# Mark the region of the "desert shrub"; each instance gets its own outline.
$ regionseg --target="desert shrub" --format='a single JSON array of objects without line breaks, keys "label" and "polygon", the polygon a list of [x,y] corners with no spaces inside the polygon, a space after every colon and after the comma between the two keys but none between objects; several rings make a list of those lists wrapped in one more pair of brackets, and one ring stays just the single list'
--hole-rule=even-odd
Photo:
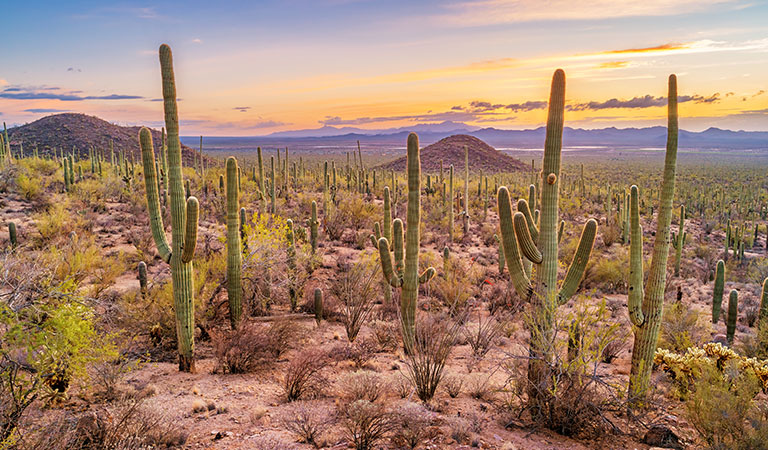
[{"label": "desert shrub", "polygon": [[391,414],[385,406],[365,400],[358,400],[343,407],[340,413],[341,423],[347,437],[353,444],[356,450],[371,450],[388,436],[392,430],[395,423]]},{"label": "desert shrub", "polygon": [[554,332],[549,335],[532,334],[531,339],[538,340],[537,347],[545,350],[545,354],[551,355],[551,359],[544,359],[547,384],[542,385],[531,383],[527,375],[528,352],[513,356],[504,363],[508,373],[507,392],[517,395],[520,402],[541,425],[567,436],[585,436],[601,434],[612,429],[611,424],[605,418],[605,413],[617,407],[617,394],[597,371],[605,347],[617,337],[619,324],[608,322],[609,315],[604,300],[595,306],[581,297],[576,303],[572,312],[564,314],[551,302],[546,302],[554,309],[527,313],[525,320],[529,330],[535,330],[537,321],[542,319],[536,314],[551,314],[555,322]]},{"label": "desert shrub", "polygon": [[622,335],[618,335],[615,340],[608,342],[603,349],[601,356],[601,360],[603,363],[610,364],[614,361],[625,348],[626,346],[626,338]]},{"label": "desert shrub", "polygon": [[681,352],[686,350],[687,348],[699,345],[710,336],[710,329],[709,322],[695,309],[681,302],[676,302],[664,310],[664,314],[661,326],[658,347],[676,352]]},{"label": "desert shrub", "polygon": [[610,222],[600,228],[600,233],[602,240],[603,244],[607,247],[611,247],[614,243],[618,242],[621,237],[621,230],[618,224],[614,221],[610,221]]},{"label": "desert shrub", "polygon": [[107,449],[138,450],[149,448],[173,448],[183,446],[188,438],[186,433],[161,415],[150,409],[139,400],[132,399],[113,407],[105,407],[79,415],[63,414],[52,422],[27,434],[21,442],[23,449],[42,449],[61,448],[87,450]]},{"label": "desert shrub", "polygon": [[437,431],[433,426],[436,420],[436,415],[427,409],[422,405],[416,403],[408,402],[396,409],[393,416],[394,425],[393,427],[394,431],[391,439],[393,444],[398,448],[402,448],[413,450],[423,444],[426,440],[436,437]]},{"label": "desert shrub", "polygon": [[300,352],[292,358],[285,370],[283,377],[282,386],[284,396],[289,402],[305,398],[311,398],[319,396],[329,383],[323,372],[330,362],[326,354],[317,350],[305,350]]},{"label": "desert shrub", "polygon": [[509,317],[513,316],[523,308],[524,304],[521,298],[517,295],[515,290],[510,288],[503,283],[498,283],[490,285],[486,283],[489,288],[485,289],[484,295],[487,302],[487,308],[491,316],[493,316],[502,311],[506,311],[509,316],[496,320],[504,321],[509,319]]},{"label": "desert shrub", "polygon": [[54,240],[69,235],[71,232],[80,230],[83,225],[82,220],[78,214],[73,214],[69,200],[65,197],[58,197],[52,201],[50,207],[43,213],[36,215],[36,225],[39,233],[44,241]]},{"label": "desert shrub", "polygon": [[453,311],[458,312],[463,312],[468,301],[472,297],[473,291],[473,286],[477,285],[479,274],[474,265],[474,260],[469,265],[454,255],[449,260],[447,267],[448,273],[434,277],[430,283],[432,287],[435,297],[441,301]]},{"label": "desert shrub", "polygon": [[372,332],[372,335],[378,345],[379,351],[394,351],[399,345],[399,329],[396,323],[380,320],[369,322],[369,326]]},{"label": "desert shrub", "polygon": [[491,348],[495,340],[500,336],[504,322],[499,321],[492,317],[483,318],[482,314],[478,313],[476,326],[469,322],[462,328],[463,333],[468,343],[472,349],[473,357],[481,359],[486,355]]},{"label": "desert shrub", "polygon": [[446,421],[450,431],[451,438],[459,444],[468,444],[473,432],[470,422],[466,419],[462,417],[451,417]]},{"label": "desert shrub", "polygon": [[338,262],[338,275],[331,283],[331,293],[338,301],[348,340],[353,343],[362,326],[369,317],[378,297],[379,282],[381,278],[379,266],[376,260],[370,257],[363,257],[358,262],[351,264]]},{"label": "desert shrub", "polygon": [[339,392],[342,398],[346,399],[347,401],[352,402],[359,400],[366,400],[374,403],[379,397],[383,395],[387,385],[380,375],[370,371],[360,371],[351,373],[344,374],[339,383]]},{"label": "desert shrub", "polygon": [[477,373],[469,376],[466,385],[468,395],[474,399],[486,401],[491,401],[496,390],[496,386],[491,381],[492,374]]},{"label": "desert shrub", "polygon": [[327,433],[328,429],[334,422],[334,416],[330,408],[324,405],[318,403],[303,401],[297,401],[291,403],[284,408],[277,417],[277,421],[279,425],[297,437],[301,442],[309,444],[317,448],[321,448],[325,446],[323,436]]},{"label": "desert shrub", "polygon": [[89,368],[90,381],[95,394],[101,399],[108,401],[114,401],[124,396],[125,392],[122,388],[124,378],[130,373],[140,368],[142,363],[140,360],[127,358],[123,354],[113,359],[98,361]]},{"label": "desert shrub", "polygon": [[614,293],[626,293],[627,287],[627,267],[629,267],[629,255],[626,249],[619,247],[614,255],[607,255],[603,257],[590,259],[585,274],[582,286],[587,289],[599,289],[605,292]]},{"label": "desert shrub", "polygon": [[706,366],[699,379],[694,383],[693,392],[686,404],[687,419],[697,432],[702,443],[709,449],[768,449],[768,407],[763,403],[755,402],[754,397],[763,388],[762,384],[753,374],[742,372],[735,377],[725,376],[712,366]]},{"label": "desert shrub", "polygon": [[460,395],[463,385],[463,378],[455,374],[445,376],[443,380],[443,385],[446,391],[451,398],[456,398]]},{"label": "desert shrub", "polygon": [[43,200],[45,191],[49,183],[46,178],[32,176],[25,171],[23,171],[17,175],[15,182],[19,194],[27,200],[34,202],[38,202]]},{"label": "desert shrub", "polygon": [[246,373],[255,371],[273,363],[276,358],[270,344],[271,338],[265,327],[251,323],[245,323],[233,331],[213,335],[213,346],[214,354],[217,360],[217,369],[227,373]]},{"label": "desert shrub", "polygon": [[459,321],[446,317],[442,317],[422,315],[416,322],[413,343],[406,353],[406,363],[408,377],[415,387],[417,395],[422,401],[429,401],[433,397],[442,378],[445,365],[455,344],[460,331]]},{"label": "desert shrub", "polygon": [[748,334],[740,339],[740,350],[745,356],[763,359],[768,359],[768,321],[761,323],[759,322],[754,334]]}]

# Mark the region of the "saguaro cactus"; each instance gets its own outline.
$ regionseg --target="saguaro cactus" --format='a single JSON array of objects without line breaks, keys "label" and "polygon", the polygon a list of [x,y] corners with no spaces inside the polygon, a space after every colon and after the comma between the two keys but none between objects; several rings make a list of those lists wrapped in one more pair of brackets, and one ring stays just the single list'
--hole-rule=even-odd
[{"label": "saguaro cactus", "polygon": [[[530,382],[529,397],[536,414],[543,413],[544,402],[553,381],[549,369],[553,356],[553,349],[550,343],[554,327],[554,309],[568,301],[578,288],[591,253],[598,223],[592,218],[585,224],[577,250],[560,289],[557,287],[558,257],[559,193],[565,86],[565,73],[559,69],[553,75],[550,96],[541,185],[541,208],[539,228],[531,217],[527,202],[522,199],[518,202],[518,212],[512,215],[509,190],[505,187],[499,187],[498,202],[503,250],[512,283],[519,295],[533,303],[535,319],[531,326],[530,360],[527,374]],[[532,286],[522,264],[521,253],[528,259],[538,265],[536,287]]]},{"label": "saguaro cactus", "polygon": [[727,319],[726,334],[726,338],[728,345],[732,345],[734,339],[736,327],[737,318],[738,314],[738,293],[735,289],[731,289],[729,296],[729,305]]},{"label": "saguaro cactus", "polygon": [[317,325],[320,325],[323,315],[323,291],[319,288],[314,289],[314,312],[315,318]]},{"label": "saguaro cactus", "polygon": [[454,194],[454,169],[453,165],[450,165],[449,172],[449,189],[448,200],[446,203],[448,209],[449,223],[449,242],[454,243],[454,212],[453,208]]},{"label": "saguaro cactus", "polygon": [[[402,332],[406,351],[412,347],[415,330],[415,319],[419,284],[428,282],[435,275],[435,269],[431,267],[419,275],[420,219],[420,164],[418,136],[414,133],[410,133],[407,142],[407,164],[408,186],[407,227],[404,247],[403,242],[402,223],[399,218],[394,221],[393,232],[396,266],[392,265],[389,242],[386,237],[381,237],[378,242],[382,270],[386,279],[393,288],[401,287],[401,304],[400,308]],[[404,265],[402,251],[405,246],[405,256]]]},{"label": "saguaro cactus", "polygon": [[139,133],[151,230],[160,257],[170,264],[171,268],[179,361],[179,371],[195,372],[194,347],[194,308],[193,289],[194,283],[192,266],[197,236],[199,202],[193,195],[185,201],[182,173],[182,163],[176,93],[171,48],[164,44],[160,48],[159,53],[161,68],[165,119],[168,141],[168,166],[172,237],[171,247],[167,241],[160,211],[159,194],[157,188],[157,176],[154,164],[155,157],[151,134],[147,128],[142,128]]},{"label": "saguaro cactus", "polygon": [[317,203],[313,200],[311,204],[311,217],[309,221],[310,235],[310,240],[312,252],[314,254],[316,253],[318,246],[318,228]]},{"label": "saguaro cactus", "polygon": [[239,216],[239,211],[238,166],[236,159],[230,156],[226,162],[226,194],[227,216],[227,289],[230,314],[230,321],[232,329],[236,329],[240,321],[242,313],[242,305],[241,300],[242,296],[241,277],[242,251]]},{"label": "saguaro cactus", "polygon": [[681,205],[680,210],[679,225],[679,229],[678,234],[672,233],[672,243],[676,251],[675,256],[675,265],[674,274],[676,277],[680,275],[680,270],[682,250],[686,240],[687,234],[684,230],[684,224],[686,211],[684,205]]},{"label": "saguaro cactus", "polygon": [[763,282],[762,286],[761,297],[761,301],[758,319],[758,329],[768,326],[768,277]]},{"label": "saguaro cactus", "polygon": [[147,267],[145,261],[140,261],[138,264],[138,277],[140,288],[140,292],[142,297],[146,295],[147,291]]},{"label": "saguaro cactus", "polygon": [[628,395],[631,402],[638,403],[644,399],[648,390],[651,370],[656,349],[663,310],[664,293],[666,284],[666,270],[669,254],[672,205],[674,196],[678,135],[677,84],[675,75],[669,76],[668,112],[668,129],[666,153],[654,246],[648,280],[644,293],[642,285],[642,235],[640,231],[637,188],[633,186],[631,198],[631,224],[633,236],[630,251],[630,277],[629,315],[635,331]]},{"label": "saguaro cactus", "polygon": [[716,271],[713,292],[712,317],[712,323],[715,324],[719,321],[724,290],[724,283],[725,265],[723,260],[718,260],[716,267]]}]

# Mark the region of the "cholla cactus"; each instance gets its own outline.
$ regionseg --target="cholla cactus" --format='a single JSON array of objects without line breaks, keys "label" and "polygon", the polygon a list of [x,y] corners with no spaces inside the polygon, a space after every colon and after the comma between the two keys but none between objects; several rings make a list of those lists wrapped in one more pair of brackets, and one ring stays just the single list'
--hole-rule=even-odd
[{"label": "cholla cactus", "polygon": [[162,219],[154,160],[154,150],[150,131],[146,128],[142,128],[139,133],[144,170],[146,191],[151,231],[160,257],[170,264],[171,268],[179,360],[179,371],[195,372],[194,347],[194,302],[193,298],[194,286],[192,266],[198,229],[198,200],[192,196],[185,201],[183,183],[181,149],[180,145],[176,93],[171,48],[164,44],[159,49],[161,67],[165,120],[168,137],[169,192],[170,198],[172,237],[171,246],[167,242]]},{"label": "cholla cactus", "polygon": [[[529,396],[537,409],[544,407],[538,400],[543,400],[544,391],[552,383],[548,365],[554,356],[548,342],[554,330],[554,320],[552,310],[568,301],[578,288],[592,250],[598,224],[593,218],[586,222],[576,253],[560,289],[557,286],[558,259],[559,193],[564,104],[565,100],[565,73],[558,69],[553,76],[550,96],[541,185],[541,209],[539,225],[531,217],[527,202],[522,199],[518,202],[518,211],[513,218],[509,190],[505,187],[500,187],[498,193],[498,203],[503,250],[512,283],[520,296],[533,302],[535,309],[533,313],[536,318],[531,330],[530,359],[528,373],[532,385]],[[521,255],[538,265],[536,288],[531,282],[523,267]]]},{"label": "cholla cactus", "polygon": [[242,313],[242,291],[241,280],[242,248],[239,215],[240,209],[239,203],[238,174],[238,165],[235,157],[228,157],[226,163],[226,194],[227,216],[227,290],[230,313],[230,322],[232,329],[236,329],[240,321]]},{"label": "cholla cactus", "polygon": [[647,285],[643,293],[642,254],[642,233],[639,222],[639,212],[637,186],[631,187],[630,202],[631,243],[630,250],[630,292],[628,302],[630,320],[634,326],[635,333],[628,396],[631,402],[636,403],[642,402],[648,391],[653,360],[656,349],[663,311],[664,292],[666,285],[666,270],[669,253],[671,217],[675,186],[675,177],[678,139],[677,90],[676,76],[670,74],[669,81],[668,110],[668,127],[667,146],[653,253]]},{"label": "cholla cactus", "polygon": [[[419,284],[428,282],[435,275],[435,269],[431,267],[419,275],[420,225],[420,164],[418,136],[414,133],[410,133],[407,142],[407,165],[408,185],[407,228],[405,240],[403,238],[403,225],[401,219],[395,219],[393,229],[395,264],[393,268],[390,252],[390,243],[386,237],[381,237],[378,242],[382,270],[387,281],[394,288],[402,287],[400,308],[402,331],[405,349],[411,349],[415,331],[415,319]],[[403,263],[403,250],[405,246],[405,257]]]}]

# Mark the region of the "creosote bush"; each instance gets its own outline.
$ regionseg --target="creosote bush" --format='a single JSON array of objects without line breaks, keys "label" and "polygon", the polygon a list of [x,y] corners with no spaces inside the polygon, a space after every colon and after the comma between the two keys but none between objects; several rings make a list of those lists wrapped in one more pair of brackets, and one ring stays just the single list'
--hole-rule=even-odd
[{"label": "creosote bush", "polygon": [[324,390],[328,387],[329,381],[323,370],[331,363],[328,357],[323,351],[307,349],[299,352],[291,359],[288,365],[285,369],[281,385],[285,399],[290,402],[305,398],[315,398],[321,395]]},{"label": "creosote bush", "polygon": [[415,387],[417,396],[423,401],[431,400],[443,376],[443,372],[448,359],[460,333],[460,325],[458,321],[446,316],[441,317],[422,315],[416,322],[413,344],[406,352],[406,364],[408,377]]}]

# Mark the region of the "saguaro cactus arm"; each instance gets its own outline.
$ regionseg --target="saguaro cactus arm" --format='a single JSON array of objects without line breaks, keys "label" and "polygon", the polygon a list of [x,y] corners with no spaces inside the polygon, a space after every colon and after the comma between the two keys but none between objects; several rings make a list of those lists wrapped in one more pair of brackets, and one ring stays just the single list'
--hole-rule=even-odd
[{"label": "saguaro cactus arm", "polygon": [[520,253],[514,229],[509,192],[507,188],[503,186],[499,188],[497,195],[501,233],[501,240],[504,254],[512,282],[516,290],[521,297],[528,299],[532,293],[532,287],[530,281],[524,272]]},{"label": "saguaro cactus arm", "polygon": [[157,174],[155,170],[155,166],[153,162],[155,158],[152,139],[150,131],[146,128],[142,128],[139,133],[139,137],[143,163],[147,202],[152,236],[159,254],[162,259],[166,262],[170,262],[171,256],[171,250],[166,237],[160,208],[159,195],[157,187]]},{"label": "saguaro cactus arm", "polygon": [[558,302],[560,305],[565,304],[568,300],[577,290],[585,272],[587,264],[589,260],[596,235],[597,223],[594,219],[589,219],[586,223],[582,232],[577,250],[570,265],[558,295]]},{"label": "saguaro cactus arm", "polygon": [[392,261],[389,249],[389,244],[385,237],[381,237],[378,242],[378,246],[383,275],[386,281],[393,287],[399,287],[403,284],[401,279],[393,267]]},{"label": "saguaro cactus arm", "polygon": [[537,227],[536,222],[534,218],[531,214],[529,203],[524,199],[519,199],[517,203],[517,207],[518,211],[524,215],[529,231],[529,233],[534,243],[538,242],[539,234],[539,230]]},{"label": "saguaro cactus arm", "polygon": [[436,269],[432,268],[434,267],[429,267],[420,275],[418,280],[420,284],[423,284],[428,282],[434,277],[436,273]]},{"label": "saguaro cactus arm", "polygon": [[513,226],[520,249],[522,253],[527,259],[536,264],[540,264],[542,261],[542,254],[536,246],[529,232],[529,227],[527,226],[524,214],[518,211],[513,215]]},{"label": "saguaro cactus arm", "polygon": [[191,196],[187,199],[186,206],[185,235],[183,244],[182,259],[182,263],[188,263],[193,259],[195,251],[198,230],[199,204],[197,197]]},{"label": "saguaro cactus arm", "polygon": [[643,325],[645,319],[642,310],[642,304],[644,295],[643,276],[643,257],[642,228],[639,222],[638,189],[634,184],[630,189],[630,227],[631,231],[630,242],[630,265],[628,303],[629,317],[633,325],[639,327]]}]

